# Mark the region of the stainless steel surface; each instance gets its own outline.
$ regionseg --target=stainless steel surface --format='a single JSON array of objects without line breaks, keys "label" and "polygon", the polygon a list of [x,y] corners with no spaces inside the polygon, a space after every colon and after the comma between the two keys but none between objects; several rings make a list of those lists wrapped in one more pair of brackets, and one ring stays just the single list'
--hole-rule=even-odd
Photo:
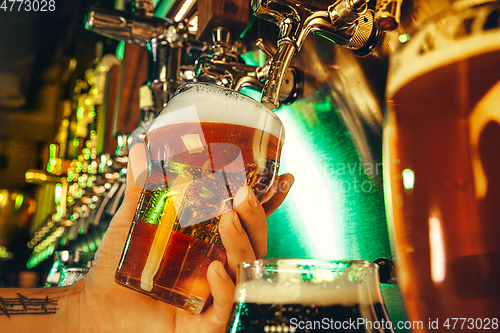
[{"label": "stainless steel surface", "polygon": [[331,5],[320,5],[293,0],[263,0],[254,0],[251,5],[255,15],[261,18],[275,23],[279,26],[278,47],[269,71],[269,77],[264,86],[262,103],[273,109],[279,106],[278,100],[284,76],[294,54],[299,51],[310,32],[314,32],[350,49],[356,50],[361,54],[369,54],[378,42],[380,34],[374,26],[373,11],[368,9],[367,1],[356,1],[340,0]]},{"label": "stainless steel surface", "polygon": [[147,47],[149,51],[148,82],[153,93],[154,104],[154,111],[159,112],[163,109],[170,97],[175,91],[179,84],[178,80],[184,55],[188,53],[191,46],[188,41],[189,35],[186,21],[174,22],[170,19],[151,16],[150,9],[132,13],[105,10],[94,8],[88,14],[86,28],[99,34],[115,39]]},{"label": "stainless steel surface", "polygon": [[[233,42],[230,34],[228,30],[221,28],[217,28],[212,33],[213,43],[209,54],[200,56],[195,62],[194,75],[194,79],[185,74],[181,76],[184,81],[209,82],[217,84],[235,90],[240,91],[245,87],[250,87],[261,90],[269,74],[272,59],[267,60],[262,66],[257,66],[247,65],[241,57],[242,50],[238,47],[238,41]],[[291,103],[302,95],[303,87],[303,76],[301,71],[295,67],[289,67],[285,69],[284,85],[280,91],[279,98],[279,102],[287,104]],[[266,54],[272,58],[274,53],[270,48],[265,45],[262,39],[258,39],[254,44],[260,49],[265,50]],[[189,69],[186,66],[184,70]]]},{"label": "stainless steel surface", "polygon": [[93,8],[88,14],[86,22],[86,27],[90,30],[105,36],[115,39],[122,40],[128,43],[133,43],[145,46],[152,38],[163,38],[167,35],[168,27],[173,23],[169,20],[137,14]]}]

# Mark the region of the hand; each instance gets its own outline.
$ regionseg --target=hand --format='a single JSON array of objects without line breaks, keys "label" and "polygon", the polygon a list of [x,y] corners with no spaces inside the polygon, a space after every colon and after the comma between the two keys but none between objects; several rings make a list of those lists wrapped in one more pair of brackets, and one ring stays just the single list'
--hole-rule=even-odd
[{"label": "hand", "polygon": [[207,276],[213,298],[213,302],[199,315],[195,315],[121,286],[114,281],[114,275],[117,268],[141,191],[136,184],[133,175],[134,169],[129,167],[126,192],[123,203],[113,218],[96,255],[95,264],[83,280],[79,281],[73,290],[81,291],[79,296],[80,312],[80,330],[84,331],[87,325],[89,331],[116,332],[192,332],[200,333],[223,332],[230,315],[235,287],[234,283],[238,263],[263,258],[267,250],[267,227],[266,218],[281,204],[293,183],[293,177],[287,173],[279,177],[280,189],[264,206],[260,204],[253,193],[246,186],[238,191],[234,199],[234,209],[223,214],[219,224],[220,235],[227,252],[227,268],[217,261],[212,262],[208,269]]}]

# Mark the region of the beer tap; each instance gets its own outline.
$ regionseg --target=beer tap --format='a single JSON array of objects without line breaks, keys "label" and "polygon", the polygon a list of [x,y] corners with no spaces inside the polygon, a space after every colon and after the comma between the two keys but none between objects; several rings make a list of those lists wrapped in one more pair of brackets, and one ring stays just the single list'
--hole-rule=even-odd
[{"label": "beer tap", "polygon": [[[154,8],[151,0],[145,1],[136,1],[136,10],[132,13],[114,10],[110,11],[94,8],[87,14],[86,28],[99,34],[118,40],[139,45],[147,48],[149,52],[148,85],[154,100],[153,110],[158,113],[162,110],[179,84],[178,75],[183,43],[188,35],[187,21],[174,22],[167,18],[154,17]],[[144,89],[142,94],[146,93]]]},{"label": "beer tap", "polygon": [[[207,55],[203,55],[197,59],[194,72],[195,76],[194,81],[212,82],[237,91],[241,90],[244,86],[262,87],[268,75],[274,53],[263,43],[262,39],[256,40],[256,46],[264,52],[270,59],[262,66],[252,66],[245,64],[239,55],[239,51],[237,46],[231,44],[231,32],[222,27],[218,27],[212,31],[212,42],[211,53]],[[283,87],[280,97],[280,103],[291,103],[302,95],[303,87],[302,72],[294,67],[288,67],[285,76],[286,87]]]},{"label": "beer tap", "polygon": [[374,14],[376,27],[382,30],[392,31],[398,28],[399,24],[400,24],[401,8],[403,0],[376,0],[375,16]]},{"label": "beer tap", "polygon": [[279,104],[279,96],[287,69],[295,53],[299,51],[309,33],[314,32],[336,43],[352,50],[357,54],[361,56],[369,54],[375,47],[382,33],[374,24],[373,11],[368,8],[368,0],[338,0],[333,4],[322,8],[315,4],[306,3],[299,0],[252,0],[252,10],[257,17],[276,23],[279,27],[278,48],[270,68],[268,77],[265,83],[261,102],[274,110]]}]

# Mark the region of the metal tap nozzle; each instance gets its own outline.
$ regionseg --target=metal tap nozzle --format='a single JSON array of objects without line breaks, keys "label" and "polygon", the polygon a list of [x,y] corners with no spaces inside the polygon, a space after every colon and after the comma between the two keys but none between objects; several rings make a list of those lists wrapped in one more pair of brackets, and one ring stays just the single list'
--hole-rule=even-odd
[{"label": "metal tap nozzle", "polygon": [[[234,50],[229,31],[221,27],[212,30],[213,42],[210,55],[201,56],[196,62],[195,73],[195,80],[213,82],[231,89],[239,91],[245,86],[262,87],[269,74],[269,70],[271,65],[271,60],[267,61],[263,66],[254,66],[246,65],[240,57],[239,52]],[[302,94],[302,73],[295,68],[285,68],[285,79],[288,83],[286,89],[282,89],[285,93],[278,97],[282,103],[291,103]],[[264,49],[269,57],[273,58],[273,52],[263,44],[262,40],[258,40],[256,44],[260,49]]]},{"label": "metal tap nozzle", "polygon": [[93,8],[87,13],[86,26],[87,29],[107,37],[144,46],[153,38],[163,38],[167,36],[167,29],[174,23],[168,20],[151,16],[147,16],[136,13],[129,13],[121,11],[115,11]]},{"label": "metal tap nozzle", "polygon": [[154,104],[151,110],[158,113],[162,110],[177,87],[182,49],[184,43],[188,37],[188,27],[185,21],[175,22],[169,19],[158,18],[152,15],[153,5],[151,0],[136,1],[136,11],[132,13],[120,11],[112,11],[93,8],[88,14],[86,28],[99,34],[115,39],[139,45],[143,47],[147,46],[149,51],[148,74],[148,85],[151,89],[154,97]]},{"label": "metal tap nozzle", "polygon": [[279,106],[278,100],[283,80],[287,69],[295,53],[299,51],[305,39],[310,32],[315,32],[338,44],[351,49],[362,55],[369,53],[376,44],[380,35],[374,26],[373,19],[373,14],[368,8],[368,0],[338,0],[333,4],[325,8],[318,8],[300,0],[252,0],[252,8],[256,16],[278,24],[280,30],[278,38],[278,49],[274,57],[264,88],[261,102],[272,109]]}]

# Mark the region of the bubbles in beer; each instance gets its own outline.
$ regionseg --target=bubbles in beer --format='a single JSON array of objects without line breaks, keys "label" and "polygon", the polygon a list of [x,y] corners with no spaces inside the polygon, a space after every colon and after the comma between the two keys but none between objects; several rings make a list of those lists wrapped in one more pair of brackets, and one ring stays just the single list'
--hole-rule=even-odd
[{"label": "bubbles in beer", "polygon": [[391,328],[379,326],[375,329],[363,324],[367,321],[375,322],[380,321],[388,322],[388,318],[378,284],[377,273],[374,268],[369,268],[354,264],[346,269],[337,271],[316,269],[312,266],[310,272],[306,269],[297,270],[293,262],[290,267],[281,265],[277,271],[273,268],[273,277],[266,279],[263,272],[264,278],[238,283],[235,296],[233,308],[227,331],[232,333],[243,332],[322,332],[326,331],[345,332],[391,332]]}]

